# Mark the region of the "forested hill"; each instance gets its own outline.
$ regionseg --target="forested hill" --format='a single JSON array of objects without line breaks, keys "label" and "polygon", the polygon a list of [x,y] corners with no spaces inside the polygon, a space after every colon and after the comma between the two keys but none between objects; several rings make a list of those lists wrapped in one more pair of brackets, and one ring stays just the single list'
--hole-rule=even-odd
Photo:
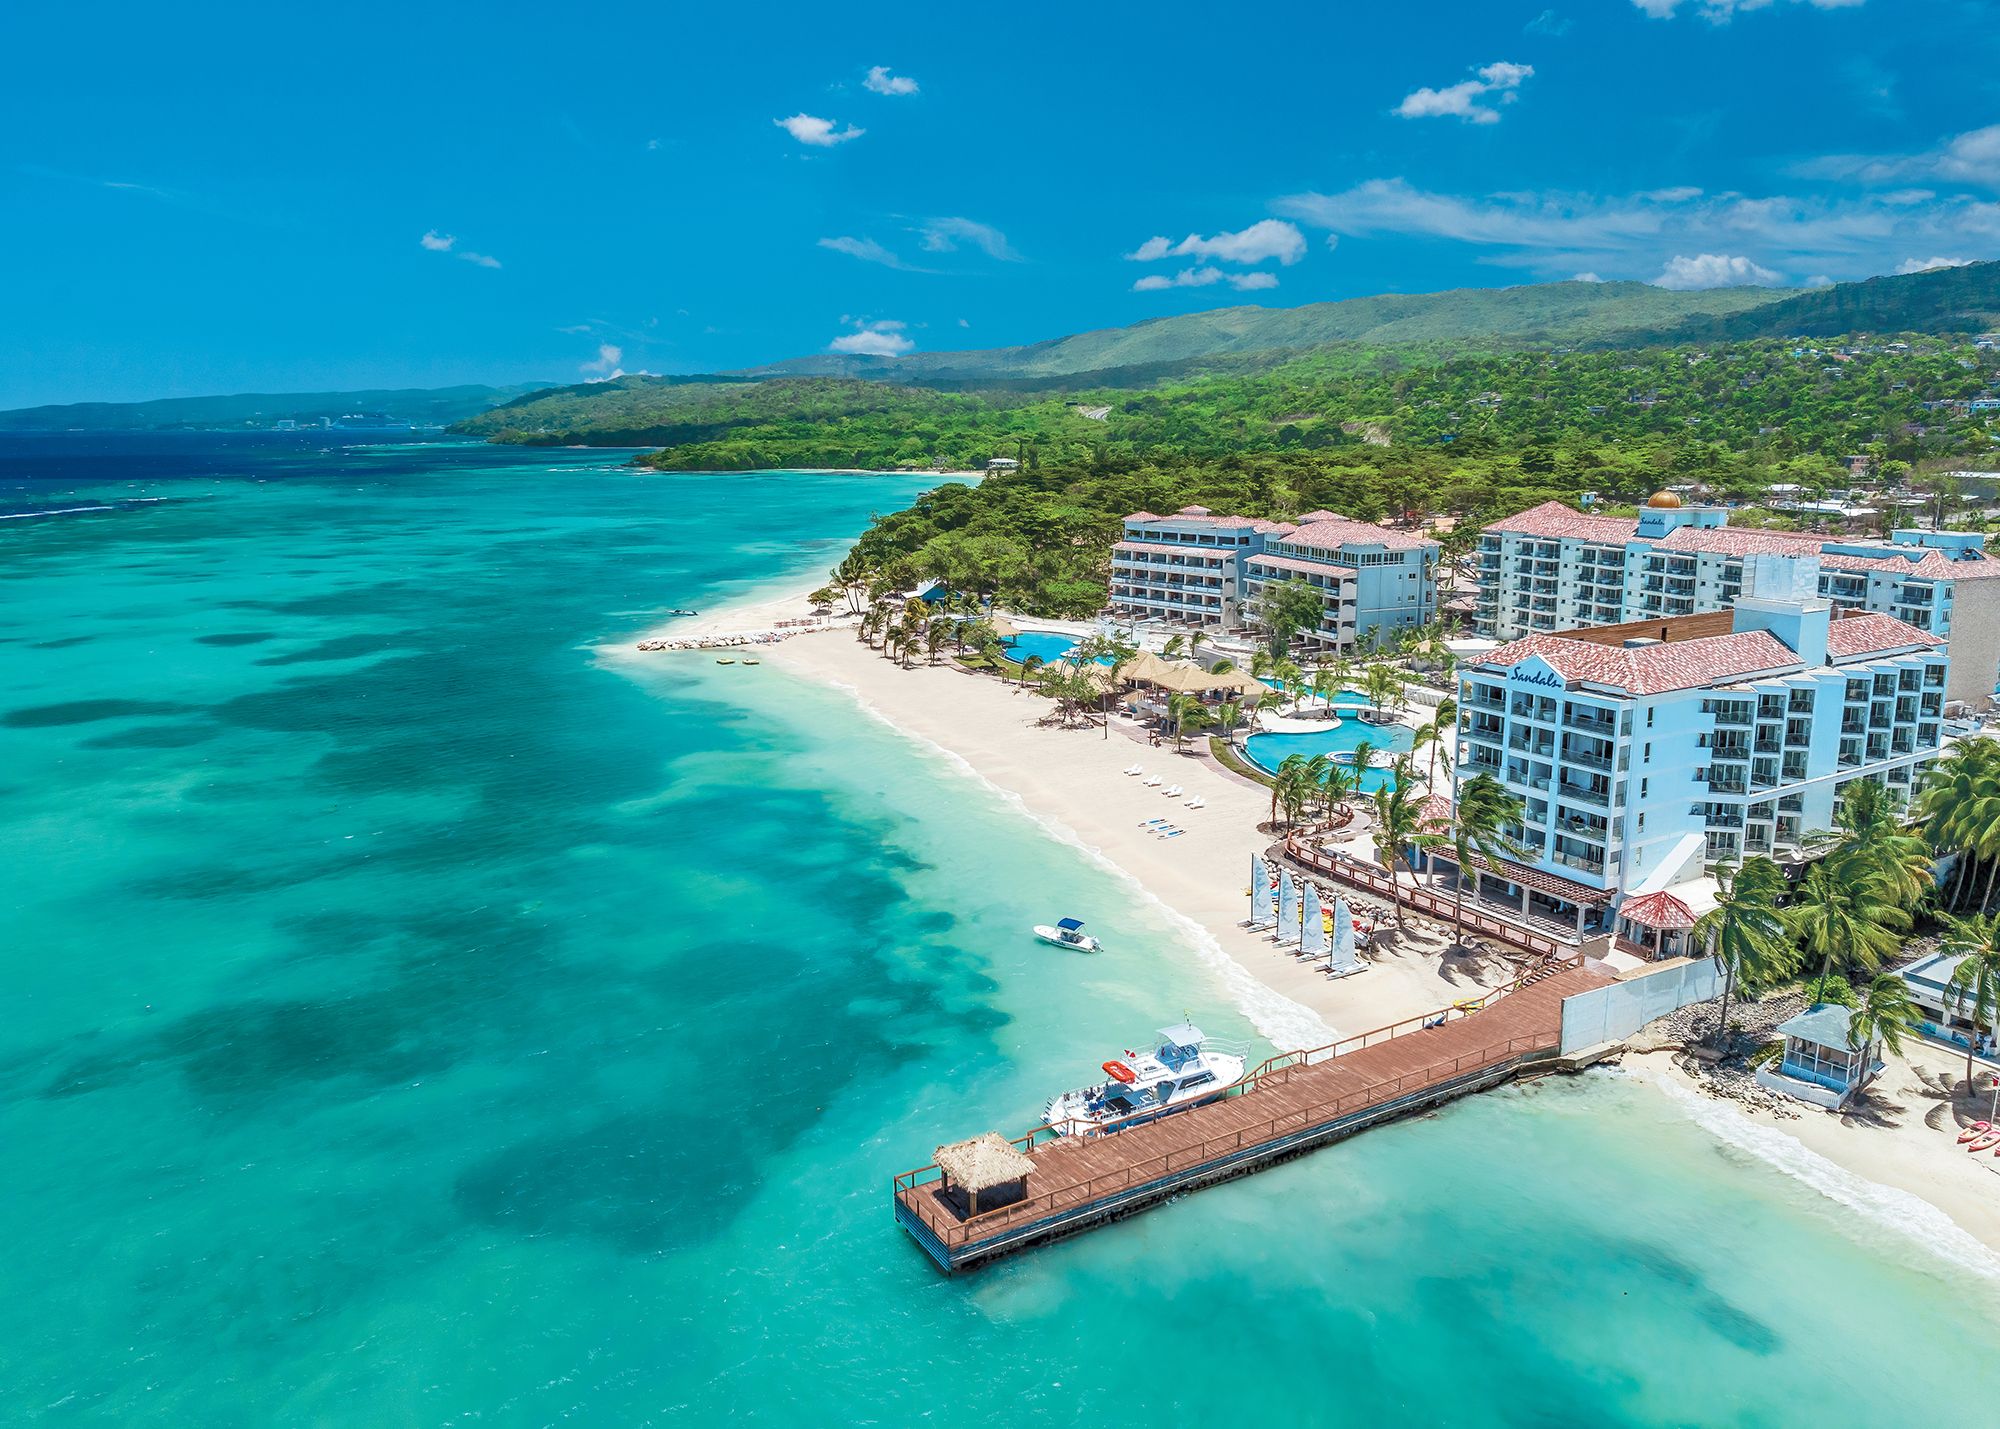
[{"label": "forested hill", "polygon": [[1738,341],[1761,338],[1823,338],[1855,333],[1977,333],[2000,329],[2000,262],[1984,262],[1842,284],[1804,292],[1741,312],[1691,317],[1647,332],[1623,334],[1618,340],[1623,344]]},{"label": "forested hill", "polygon": [[913,383],[1094,374],[1120,369],[1196,365],[1200,360],[1305,350],[1340,344],[1389,345],[1435,343],[1574,344],[1664,328],[1684,321],[1741,315],[1786,298],[1786,289],[1736,288],[1676,292],[1637,282],[1597,283],[1564,282],[1493,289],[1462,289],[1430,294],[1389,294],[1289,308],[1242,306],[1148,320],[1126,327],[1087,332],[1018,347],[880,358],[822,354],[746,370],[745,376],[790,375],[885,377]]},{"label": "forested hill", "polygon": [[451,424],[536,388],[542,384],[517,384],[505,387],[469,385],[436,389],[375,389],[339,392],[293,393],[257,393],[166,399],[129,403],[84,403],[51,405],[0,411],[0,431],[127,431],[186,429],[268,428],[287,418],[304,424],[362,414],[388,417],[419,424]]}]

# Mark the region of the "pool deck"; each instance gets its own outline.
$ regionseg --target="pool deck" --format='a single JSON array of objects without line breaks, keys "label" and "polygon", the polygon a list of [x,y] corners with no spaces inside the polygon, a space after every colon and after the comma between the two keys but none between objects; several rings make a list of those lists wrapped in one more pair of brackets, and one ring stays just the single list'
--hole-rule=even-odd
[{"label": "pool deck", "polygon": [[1563,1000],[1615,980],[1579,958],[1546,967],[1479,1000],[1319,1048],[1275,1057],[1248,1075],[1241,1093],[1128,1130],[1084,1138],[1057,1135],[1046,1126],[1013,1141],[1034,1163],[1017,1200],[975,1215],[966,1215],[935,1164],[894,1178],[895,1218],[942,1270],[952,1273],[1128,1215],[1184,1192],[1248,1173],[1386,1121],[1489,1087],[1559,1060]]}]

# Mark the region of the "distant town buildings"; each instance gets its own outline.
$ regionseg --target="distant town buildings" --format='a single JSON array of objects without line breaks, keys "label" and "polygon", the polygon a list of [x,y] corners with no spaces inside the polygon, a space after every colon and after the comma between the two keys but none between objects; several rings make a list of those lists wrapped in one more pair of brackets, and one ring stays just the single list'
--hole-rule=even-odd
[{"label": "distant town buildings", "polygon": [[1323,511],[1310,512],[1295,523],[1216,514],[1192,505],[1168,516],[1141,511],[1124,518],[1124,537],[1112,549],[1110,612],[1129,620],[1161,620],[1223,633],[1259,627],[1258,602],[1270,585],[1299,578],[1322,594],[1321,621],[1299,635],[1307,647],[1330,651],[1377,644],[1398,629],[1427,623],[1435,615],[1437,543],[1422,537]]}]

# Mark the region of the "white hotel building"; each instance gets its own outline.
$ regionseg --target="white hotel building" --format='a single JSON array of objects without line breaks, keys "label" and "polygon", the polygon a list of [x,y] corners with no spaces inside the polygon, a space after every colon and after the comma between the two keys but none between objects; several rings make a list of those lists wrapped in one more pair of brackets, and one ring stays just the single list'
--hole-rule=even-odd
[{"label": "white hotel building", "polygon": [[1760,556],[1817,556],[1818,595],[1839,610],[1883,613],[1954,642],[1953,677],[1948,699],[1983,705],[1992,699],[2000,669],[2000,562],[1986,553],[1979,533],[1897,530],[1887,540],[1849,539],[1728,527],[1722,507],[1684,507],[1672,493],[1658,493],[1636,519],[1585,515],[1552,501],[1485,527],[1478,555],[1479,593],[1475,624],[1481,635],[1506,641],[1526,634],[1727,610],[1745,588],[1746,563]]},{"label": "white hotel building", "polygon": [[1458,780],[1489,772],[1524,803],[1526,814],[1512,833],[1528,854],[1482,871],[1489,898],[1581,934],[1613,933],[1649,953],[1677,951],[1688,923],[1713,902],[1712,866],[1754,855],[1796,853],[1809,832],[1831,828],[1838,791],[1853,779],[1872,778],[1905,795],[1939,751],[1948,673],[1947,651],[1937,636],[1883,613],[1838,614],[1817,593],[1821,573],[1817,557],[1753,556],[1733,611],[1520,637],[1460,667]]},{"label": "white hotel building", "polygon": [[1221,633],[1255,626],[1257,601],[1268,583],[1302,578],[1322,593],[1323,613],[1317,627],[1300,633],[1307,648],[1328,651],[1375,643],[1401,628],[1426,624],[1435,614],[1438,544],[1422,537],[1316,510],[1296,523],[1217,515],[1202,507],[1188,507],[1167,517],[1142,511],[1124,518],[1124,537],[1112,548],[1109,609],[1117,617],[1138,621],[1158,620]]}]

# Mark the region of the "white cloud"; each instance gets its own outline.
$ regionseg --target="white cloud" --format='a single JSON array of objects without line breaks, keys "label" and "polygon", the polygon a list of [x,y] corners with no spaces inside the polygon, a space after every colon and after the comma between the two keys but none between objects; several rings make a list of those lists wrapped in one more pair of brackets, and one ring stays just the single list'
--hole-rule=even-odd
[{"label": "white cloud", "polygon": [[1526,32],[1560,39],[1569,32],[1573,23],[1568,17],[1560,15],[1553,9],[1546,9],[1524,26]]},{"label": "white cloud", "polygon": [[1808,277],[1803,285],[1808,288],[1822,288],[1832,286],[1834,281],[1829,275],[1819,274]]},{"label": "white cloud", "polygon": [[1704,253],[1691,257],[1678,254],[1667,261],[1661,273],[1651,281],[1655,286],[1676,290],[1686,290],[1741,286],[1771,286],[1781,281],[1781,275],[1744,257]]},{"label": "white cloud", "polygon": [[831,147],[860,137],[867,131],[851,125],[843,129],[837,127],[837,121],[800,113],[789,117],[773,120],[775,125],[784,129],[801,144],[816,147]]},{"label": "white cloud", "polygon": [[906,96],[919,92],[919,85],[913,78],[892,75],[886,66],[874,66],[868,72],[864,80],[864,87],[874,93],[886,96]]},{"label": "white cloud", "polygon": [[1476,124],[1496,124],[1501,116],[1499,110],[1481,101],[1496,95],[1503,104],[1517,100],[1519,86],[1534,74],[1533,66],[1508,62],[1497,62],[1478,68],[1476,79],[1463,81],[1440,89],[1422,87],[1406,96],[1394,112],[1404,118],[1457,117]]},{"label": "white cloud", "polygon": [[594,374],[593,380],[604,381],[624,375],[619,365],[623,355],[622,349],[615,345],[607,343],[599,345],[597,359],[580,364],[579,370],[586,374]]},{"label": "white cloud", "polygon": [[447,254],[475,265],[491,269],[498,269],[502,266],[499,260],[488,255],[470,250],[457,248],[457,237],[434,229],[423,234],[419,241],[422,248],[427,251]]},{"label": "white cloud", "polygon": [[1350,237],[1410,235],[1449,240],[1488,250],[1487,261],[1558,278],[1583,269],[1618,278],[1650,278],[1675,255],[1748,253],[1768,268],[1851,278],[1887,272],[1909,254],[2000,251],[2000,204],[1959,196],[1916,200],[1909,192],[1805,198],[1668,188],[1614,196],[1559,192],[1464,195],[1421,191],[1400,178],[1370,180],[1338,193],[1292,195],[1273,206],[1291,218]]},{"label": "white cloud", "polygon": [[1229,273],[1208,264],[1180,270],[1175,275],[1153,274],[1142,277],[1133,284],[1132,290],[1140,292],[1161,291],[1178,288],[1199,288],[1224,283],[1239,291],[1245,291],[1274,288],[1279,284],[1276,275],[1265,271]]},{"label": "white cloud", "polygon": [[1604,281],[1596,272],[1582,271],[1574,274],[1571,280],[1575,282],[1596,284]]},{"label": "white cloud", "polygon": [[[1725,23],[1736,14],[1766,9],[1778,0],[1632,0],[1633,5],[1653,19],[1672,19],[1684,7],[1713,23]],[[1818,9],[1852,8],[1863,4],[1866,0],[1792,0],[1792,3],[1804,3]]]},{"label": "white cloud", "polygon": [[1953,267],[1966,266],[1976,260],[1956,257],[1932,257],[1927,259],[1908,258],[1898,265],[1894,272],[1904,275]]},{"label": "white cloud", "polygon": [[921,228],[923,249],[934,252],[954,252],[960,243],[967,243],[978,248],[994,259],[1004,261],[1021,261],[1021,255],[1010,246],[1004,234],[996,228],[964,217],[946,217],[927,220]]},{"label": "white cloud", "polygon": [[1274,259],[1287,267],[1305,255],[1306,245],[1303,235],[1293,223],[1266,218],[1235,233],[1221,232],[1211,237],[1190,235],[1177,243],[1160,236],[1150,238],[1126,258],[1133,261],[1148,262],[1171,257],[1190,257],[1249,266]]},{"label": "white cloud", "polygon": [[903,333],[904,323],[892,320],[863,321],[855,322],[855,331],[837,337],[830,342],[829,351],[845,354],[892,357],[905,354],[914,349],[915,343]]},{"label": "white cloud", "polygon": [[[1911,179],[1937,180],[1968,187],[2000,189],[2000,123],[1957,134],[1938,149],[1903,155],[1831,155],[1800,166],[1804,176],[1858,181],[1871,184],[1906,182]],[[1907,191],[1918,195],[1924,190]]]},{"label": "white cloud", "polygon": [[818,246],[861,260],[900,270],[910,267],[901,258],[871,238],[857,238],[848,236],[817,239]]}]

